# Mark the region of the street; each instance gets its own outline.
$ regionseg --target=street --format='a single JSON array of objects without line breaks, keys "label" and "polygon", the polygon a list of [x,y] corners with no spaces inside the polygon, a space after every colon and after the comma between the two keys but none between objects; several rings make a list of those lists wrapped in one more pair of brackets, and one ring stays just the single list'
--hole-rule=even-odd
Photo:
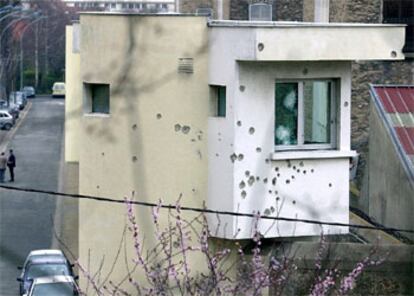
[{"label": "street", "polygon": [[[13,149],[15,153],[17,166],[15,172],[15,183],[8,183],[9,176],[7,172],[5,185],[20,187],[58,191],[59,167],[60,163],[63,132],[64,114],[64,100],[43,96],[39,96],[31,100],[32,104],[31,108],[14,135],[9,144],[8,149]],[[0,189],[0,296],[18,295],[18,283],[16,279],[20,272],[16,267],[22,264],[29,251],[34,249],[51,248],[53,236],[53,218],[55,213],[56,203],[55,197]]]}]

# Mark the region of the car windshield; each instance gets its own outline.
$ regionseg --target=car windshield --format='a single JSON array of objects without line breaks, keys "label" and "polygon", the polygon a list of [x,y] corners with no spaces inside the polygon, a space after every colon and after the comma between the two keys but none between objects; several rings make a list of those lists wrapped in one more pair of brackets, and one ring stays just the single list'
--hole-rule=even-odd
[{"label": "car windshield", "polygon": [[74,287],[72,283],[66,282],[68,283],[64,283],[60,282],[62,283],[39,284],[34,286],[33,291],[31,295],[36,296],[66,296],[79,295],[76,288]]},{"label": "car windshield", "polygon": [[27,280],[27,278],[34,278],[51,276],[58,275],[70,275],[68,268],[65,264],[35,264],[29,266],[25,276]]}]

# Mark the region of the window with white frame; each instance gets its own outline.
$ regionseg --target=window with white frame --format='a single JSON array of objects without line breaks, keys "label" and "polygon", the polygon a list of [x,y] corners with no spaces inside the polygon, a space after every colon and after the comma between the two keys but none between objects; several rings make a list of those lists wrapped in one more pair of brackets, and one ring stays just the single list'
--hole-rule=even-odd
[{"label": "window with white frame", "polygon": [[316,149],[331,149],[336,147],[336,113],[335,84],[333,80],[304,80],[300,81],[284,81],[276,82],[275,93],[275,128],[274,135],[276,150],[293,150]]}]

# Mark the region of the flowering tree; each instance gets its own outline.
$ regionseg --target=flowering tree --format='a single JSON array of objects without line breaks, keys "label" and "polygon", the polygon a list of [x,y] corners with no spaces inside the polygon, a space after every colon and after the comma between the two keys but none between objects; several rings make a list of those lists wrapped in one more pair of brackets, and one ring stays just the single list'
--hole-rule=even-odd
[{"label": "flowering tree", "polygon": [[[134,206],[130,200],[126,200],[128,224],[127,228],[131,236],[134,252],[133,258],[128,259],[133,262],[133,267],[126,275],[123,281],[116,283],[109,278],[102,280],[86,268],[79,261],[75,262],[87,282],[90,290],[80,291],[84,295],[91,295],[91,290],[97,295],[264,295],[271,289],[273,295],[283,295],[290,277],[297,272],[297,268],[293,260],[286,257],[265,256],[262,251],[262,236],[258,231],[259,215],[256,216],[250,244],[246,245],[236,241],[232,246],[220,246],[216,244],[211,244],[211,234],[205,214],[201,214],[190,221],[184,220],[179,201],[175,204],[175,209],[168,211],[169,218],[166,227],[162,227],[159,221],[162,200],[152,211],[152,222],[155,228],[154,235],[158,243],[153,249],[144,252],[143,239],[134,211]],[[343,275],[336,267],[330,268],[325,268],[323,262],[329,246],[325,237],[322,233],[319,248],[315,261],[315,275],[313,281],[309,286],[309,295],[315,296],[330,295],[345,295],[355,288],[357,280],[366,267],[380,264],[382,260],[372,260],[375,250],[367,257],[358,263],[350,273]],[[202,255],[208,268],[201,272],[193,271],[190,262],[190,258],[193,254]],[[134,275],[138,270],[144,275],[139,281]]]}]

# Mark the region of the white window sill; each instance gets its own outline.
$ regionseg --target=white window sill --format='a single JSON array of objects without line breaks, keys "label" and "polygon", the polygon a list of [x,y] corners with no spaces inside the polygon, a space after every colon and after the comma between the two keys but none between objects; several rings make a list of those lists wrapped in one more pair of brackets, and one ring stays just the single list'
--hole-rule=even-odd
[{"label": "white window sill", "polygon": [[279,160],[302,159],[326,159],[345,158],[349,158],[353,157],[357,155],[356,151],[351,151],[329,150],[315,150],[313,151],[283,151],[275,152],[271,154],[271,160]]},{"label": "white window sill", "polygon": [[109,118],[110,116],[110,114],[106,113],[85,113],[84,116],[86,117],[90,117],[105,118]]}]

